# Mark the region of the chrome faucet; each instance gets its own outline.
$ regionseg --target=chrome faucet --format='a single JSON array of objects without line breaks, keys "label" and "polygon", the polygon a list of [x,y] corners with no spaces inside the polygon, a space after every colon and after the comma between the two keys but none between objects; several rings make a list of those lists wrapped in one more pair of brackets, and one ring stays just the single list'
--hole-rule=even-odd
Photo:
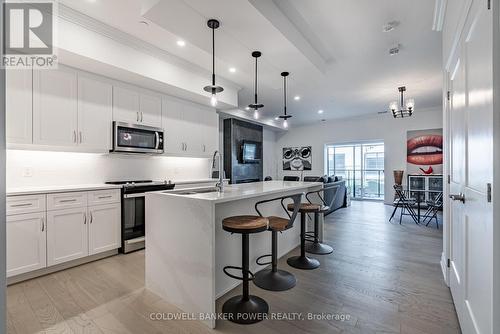
[{"label": "chrome faucet", "polygon": [[212,169],[215,169],[215,161],[217,154],[219,157],[219,173],[218,171],[219,177],[219,181],[216,185],[215,187],[218,189],[218,192],[224,192],[224,178],[223,165],[224,161],[223,160],[223,156],[219,151],[215,151],[213,155],[212,162]]}]

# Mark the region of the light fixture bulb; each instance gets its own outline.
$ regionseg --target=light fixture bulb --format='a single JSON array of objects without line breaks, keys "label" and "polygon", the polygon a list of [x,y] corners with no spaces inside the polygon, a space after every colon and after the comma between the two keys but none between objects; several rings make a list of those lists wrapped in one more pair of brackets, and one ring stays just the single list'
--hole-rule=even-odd
[{"label": "light fixture bulb", "polygon": [[395,101],[391,102],[389,105],[389,109],[392,111],[394,111],[398,109],[398,103]]},{"label": "light fixture bulb", "polygon": [[288,128],[288,123],[287,119],[284,119],[283,123],[283,127],[286,128]]},{"label": "light fixture bulb", "polygon": [[253,118],[254,116],[254,119],[259,119],[259,112],[260,111],[256,110],[254,112]]},{"label": "light fixture bulb", "polygon": [[216,107],[218,103],[218,101],[216,95],[217,94],[212,94],[212,96],[210,100],[210,103],[212,107]]},{"label": "light fixture bulb", "polygon": [[179,40],[178,39],[177,44],[179,47],[184,47],[186,44],[186,42],[182,40]]},{"label": "light fixture bulb", "polygon": [[295,95],[294,100],[298,101],[302,98],[300,96],[296,96]]},{"label": "light fixture bulb", "polygon": [[406,103],[406,108],[409,109],[413,109],[415,106],[415,100],[411,98],[407,100]]},{"label": "light fixture bulb", "polygon": [[322,110],[318,110],[318,114],[322,114],[325,112]]}]

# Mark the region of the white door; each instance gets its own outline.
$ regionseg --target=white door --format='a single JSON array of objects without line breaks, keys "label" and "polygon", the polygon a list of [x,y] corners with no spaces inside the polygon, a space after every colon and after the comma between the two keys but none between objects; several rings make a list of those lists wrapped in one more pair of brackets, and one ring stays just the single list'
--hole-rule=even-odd
[{"label": "white door", "polygon": [[185,152],[184,148],[185,144],[184,138],[188,135],[185,123],[183,119],[183,106],[180,101],[170,98],[163,97],[163,116],[162,118],[163,128],[165,132],[165,153],[170,154],[184,154]]},{"label": "white door", "polygon": [[451,99],[449,108],[450,148],[450,195],[460,195],[449,201],[450,209],[450,286],[463,333],[493,333],[492,297],[493,293],[492,281],[493,273],[493,218],[492,205],[488,197],[488,185],[492,183],[493,175],[493,135],[492,131],[493,117],[492,104],[493,100],[492,37],[492,12],[486,8],[485,2],[475,2],[463,39],[459,47],[457,61],[451,76]]},{"label": "white door", "polygon": [[49,266],[58,264],[88,256],[88,230],[87,207],[79,208],[50,211],[47,212],[47,261]]},{"label": "white door", "polygon": [[118,86],[113,86],[113,120],[116,121],[128,123],[137,124],[140,122],[140,96],[139,91],[135,89]]},{"label": "white door", "polygon": [[31,144],[32,142],[32,91],[33,74],[32,70],[22,70],[10,69],[6,71],[6,143]]},{"label": "white door", "polygon": [[160,95],[152,93],[146,92],[147,93],[142,92],[140,96],[140,123],[149,126],[157,127],[161,127],[162,103],[162,99]]},{"label": "white door", "polygon": [[78,82],[78,142],[80,146],[90,150],[96,150],[106,152],[111,149],[112,110],[112,85],[84,75],[79,75]]},{"label": "white door", "polygon": [[91,255],[107,251],[116,249],[120,247],[121,219],[121,206],[118,202],[114,204],[108,204],[89,207],[89,255]]},{"label": "white door", "polygon": [[60,65],[58,70],[35,70],[33,74],[34,81],[33,100],[33,143],[41,145],[64,146],[72,146],[77,145],[77,75],[76,71]]},{"label": "white door", "polygon": [[46,267],[46,235],[45,212],[40,213],[35,213],[7,216],[6,221],[6,244],[7,266],[7,276],[10,277]]}]

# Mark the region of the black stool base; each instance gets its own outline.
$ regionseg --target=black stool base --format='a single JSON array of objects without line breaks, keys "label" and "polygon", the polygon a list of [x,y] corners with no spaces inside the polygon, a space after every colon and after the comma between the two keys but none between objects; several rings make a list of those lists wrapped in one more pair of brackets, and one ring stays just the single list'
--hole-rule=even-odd
[{"label": "black stool base", "polygon": [[287,263],[291,266],[295,268],[309,270],[315,269],[319,267],[320,266],[320,262],[318,260],[304,256],[295,256],[287,259]]},{"label": "black stool base", "polygon": [[294,275],[286,271],[282,270],[278,270],[274,272],[270,269],[264,269],[255,274],[255,277],[253,281],[255,285],[263,289],[273,291],[283,291],[288,290],[292,288],[296,285],[296,279]]},{"label": "black stool base", "polygon": [[250,295],[248,300],[244,300],[242,295],[238,295],[227,300],[224,304],[222,308],[222,312],[227,316],[227,319],[235,323],[242,324],[251,324],[259,322],[266,319],[267,315],[269,312],[269,307],[266,301],[261,298],[256,296]]},{"label": "black stool base", "polygon": [[330,246],[325,244],[312,242],[313,243],[306,244],[305,251],[308,253],[320,255],[325,255],[329,254],[333,252],[333,248]]}]

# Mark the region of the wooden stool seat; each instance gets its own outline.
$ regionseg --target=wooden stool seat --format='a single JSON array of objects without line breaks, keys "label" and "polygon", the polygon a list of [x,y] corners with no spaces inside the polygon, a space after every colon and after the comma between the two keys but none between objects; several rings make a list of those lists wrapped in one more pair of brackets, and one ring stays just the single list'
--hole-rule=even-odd
[{"label": "wooden stool seat", "polygon": [[232,233],[256,233],[264,231],[268,229],[269,224],[269,220],[264,217],[249,215],[245,215],[241,216],[234,216],[225,218],[222,222],[223,228],[225,230]]},{"label": "wooden stool seat", "polygon": [[[318,212],[325,212],[329,210],[329,207],[322,205],[311,203],[301,203],[300,205],[299,212],[311,213]],[[294,208],[293,204],[289,204],[288,206],[287,204],[287,208],[290,212],[294,210]]]},{"label": "wooden stool seat", "polygon": [[281,218],[283,217],[270,216],[269,218],[268,216],[269,222],[269,230],[274,231],[278,231],[280,232],[286,230],[289,224],[289,219]]}]

